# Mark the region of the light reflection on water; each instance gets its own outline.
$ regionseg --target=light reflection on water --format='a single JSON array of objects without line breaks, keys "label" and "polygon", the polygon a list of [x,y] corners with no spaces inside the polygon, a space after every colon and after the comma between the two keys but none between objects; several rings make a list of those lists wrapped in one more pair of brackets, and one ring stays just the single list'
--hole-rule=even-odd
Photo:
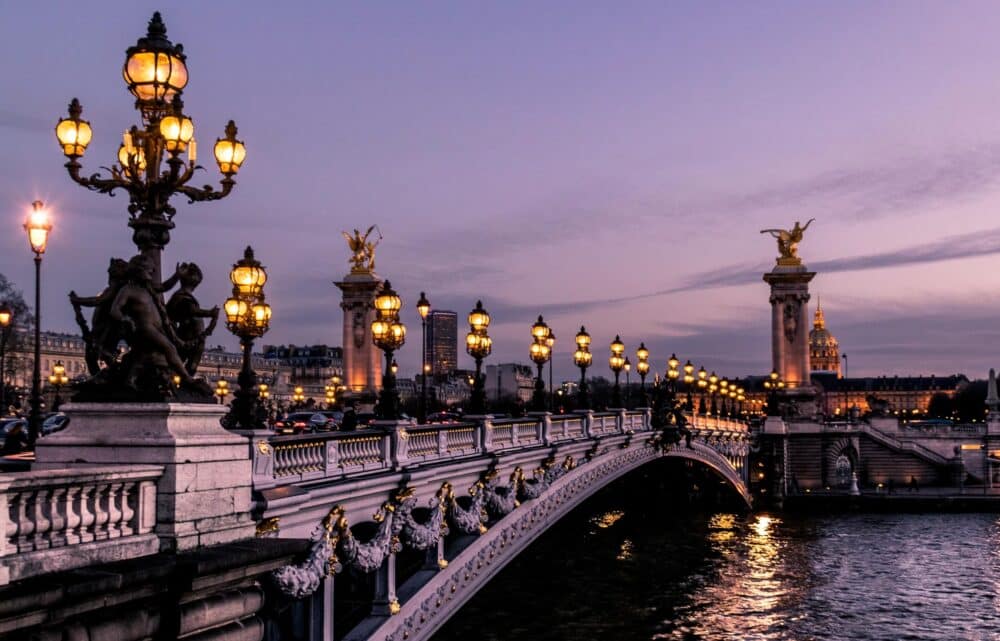
[{"label": "light reflection on water", "polygon": [[581,639],[801,641],[853,639],[880,641],[1000,640],[1000,522],[995,514],[849,514],[821,517],[768,514],[746,516],[727,514],[675,516],[658,523],[627,509],[603,509],[559,524],[496,578],[438,634],[434,641],[471,638],[500,641],[575,640]]}]

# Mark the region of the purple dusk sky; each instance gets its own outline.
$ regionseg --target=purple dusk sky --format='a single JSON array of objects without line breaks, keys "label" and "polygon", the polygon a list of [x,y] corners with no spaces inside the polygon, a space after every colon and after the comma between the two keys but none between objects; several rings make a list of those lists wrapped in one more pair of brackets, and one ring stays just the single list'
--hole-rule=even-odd
[{"label": "purple dusk sky", "polygon": [[[30,294],[32,265],[21,224],[29,202],[40,197],[52,206],[56,224],[43,268],[43,327],[74,332],[68,290],[92,295],[103,287],[107,259],[133,254],[123,194],[113,198],[85,191],[67,178],[52,129],[71,97],[79,97],[96,136],[82,162],[89,172],[111,163],[123,130],[138,119],[120,74],[125,49],[143,34],[152,11],[161,9],[171,40],[185,44],[191,79],[184,97],[208,166],[211,144],[232,117],[249,151],[234,194],[221,202],[190,205],[177,197],[177,225],[163,265],[194,259],[204,268],[203,305],[221,304],[228,292],[227,270],[249,242],[269,269],[268,299],[276,311],[266,342],[340,343],[339,293],[331,282],[346,273],[348,251],[339,231],[378,223],[385,236],[377,252],[377,271],[403,295],[411,337],[399,360],[410,376],[418,362],[419,323],[412,306],[423,289],[436,307],[466,313],[480,297],[494,316],[494,361],[527,361],[530,323],[542,312],[557,333],[556,377],[571,377],[571,337],[583,322],[594,337],[595,374],[606,374],[607,343],[619,332],[631,353],[643,339],[660,369],[670,352],[728,376],[758,374],[770,370],[768,292],[759,275],[773,264],[775,241],[758,230],[816,218],[799,251],[818,275],[812,283],[855,374],[965,374],[982,377],[997,361],[1000,269],[1000,5],[991,2],[821,3],[543,2],[310,2],[9,2],[0,9],[0,130],[2,134],[0,270]],[[221,328],[217,342],[235,343]],[[214,168],[199,183],[219,180]]]}]

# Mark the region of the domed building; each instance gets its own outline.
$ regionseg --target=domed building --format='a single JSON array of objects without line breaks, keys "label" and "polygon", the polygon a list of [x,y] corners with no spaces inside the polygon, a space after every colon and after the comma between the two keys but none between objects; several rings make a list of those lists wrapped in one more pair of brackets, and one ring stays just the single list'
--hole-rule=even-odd
[{"label": "domed building", "polygon": [[824,313],[818,301],[814,319],[814,325],[809,334],[809,341],[811,369],[813,374],[835,374],[837,378],[841,378],[841,366],[838,340],[826,329]]}]

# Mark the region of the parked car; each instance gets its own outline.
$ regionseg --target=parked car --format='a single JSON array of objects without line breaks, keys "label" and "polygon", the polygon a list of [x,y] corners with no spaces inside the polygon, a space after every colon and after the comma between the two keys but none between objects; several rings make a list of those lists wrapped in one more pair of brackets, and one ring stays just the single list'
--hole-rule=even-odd
[{"label": "parked car", "polygon": [[455,413],[447,412],[437,412],[427,416],[427,423],[433,424],[450,423],[455,423],[460,421],[461,417]]},{"label": "parked car", "polygon": [[275,422],[275,431],[281,434],[298,434],[311,431],[329,431],[331,429],[332,420],[319,412],[296,412],[287,415],[283,418]]},{"label": "parked car", "polygon": [[62,413],[57,413],[49,416],[45,419],[42,425],[41,430],[42,435],[45,436],[65,429],[69,422],[69,417]]},{"label": "parked car", "polygon": [[327,419],[327,423],[325,427],[318,427],[317,431],[331,431],[339,429],[343,419],[343,412],[332,410],[318,411],[317,413],[323,416]]},{"label": "parked car", "polygon": [[0,455],[15,454],[25,450],[27,446],[28,423],[26,419],[20,418],[9,419],[0,424],[0,437],[2,437],[2,446],[0,446]]}]

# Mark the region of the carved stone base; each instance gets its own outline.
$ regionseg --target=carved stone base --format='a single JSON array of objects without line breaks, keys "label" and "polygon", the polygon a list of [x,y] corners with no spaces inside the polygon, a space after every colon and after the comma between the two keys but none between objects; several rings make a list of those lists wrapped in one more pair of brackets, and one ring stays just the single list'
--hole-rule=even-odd
[{"label": "carved stone base", "polygon": [[62,407],[70,419],[69,426],[61,432],[45,437],[38,442],[34,469],[46,469],[133,463],[163,465],[164,473],[158,485],[156,534],[160,537],[162,550],[184,550],[254,537],[254,524],[250,517],[251,489],[251,465],[248,438],[225,431],[219,420],[227,409],[216,405],[149,403],[114,404],[110,403],[74,403]]}]

